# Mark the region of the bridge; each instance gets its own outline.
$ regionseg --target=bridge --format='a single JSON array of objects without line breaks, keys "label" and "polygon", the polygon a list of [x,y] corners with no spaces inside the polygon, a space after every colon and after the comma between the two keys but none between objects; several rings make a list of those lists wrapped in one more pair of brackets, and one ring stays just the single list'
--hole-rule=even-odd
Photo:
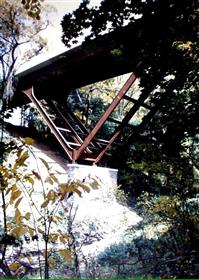
[{"label": "bridge", "polygon": [[[53,134],[64,150],[71,162],[76,163],[86,162],[89,163],[98,163],[105,157],[117,138],[118,140],[122,134],[123,130],[128,124],[131,119],[141,107],[147,108],[148,114],[143,118],[142,123],[137,126],[132,127],[132,133],[141,131],[150,120],[158,109],[160,105],[160,101],[152,107],[148,106],[145,101],[149,96],[153,88],[145,90],[136,100],[128,95],[128,90],[139,76],[140,62],[137,56],[140,43],[144,40],[144,36],[139,36],[139,29],[126,28],[122,28],[116,32],[113,32],[81,45],[63,53],[18,74],[17,77],[17,88],[10,105],[12,107],[16,107],[32,101],[41,115]],[[64,115],[59,105],[66,93],[77,88],[129,72],[131,72],[130,76],[121,88],[116,96],[91,131],[89,131],[73,112],[68,107]],[[110,117],[112,113],[123,99],[128,100],[132,105],[121,122]],[[97,136],[98,132],[107,121],[115,122],[116,126],[115,130],[108,139],[99,139]],[[40,101],[42,98],[54,112],[60,121],[58,125],[45,110]],[[133,35],[136,39],[133,44],[130,44],[128,38]],[[119,54],[122,47],[122,55],[117,54],[119,49]]]}]

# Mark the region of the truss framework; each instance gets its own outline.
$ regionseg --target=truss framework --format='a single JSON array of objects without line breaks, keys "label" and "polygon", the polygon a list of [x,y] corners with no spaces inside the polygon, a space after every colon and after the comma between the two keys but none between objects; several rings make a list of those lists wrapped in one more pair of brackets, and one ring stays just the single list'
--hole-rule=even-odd
[{"label": "truss framework", "polygon": [[[99,162],[107,152],[116,140],[121,134],[122,130],[126,127],[131,119],[142,106],[149,110],[148,116],[154,111],[145,102],[150,93],[145,92],[137,99],[132,98],[126,94],[137,78],[134,73],[132,73],[101,117],[91,131],[87,129],[72,111],[68,108],[64,114],[53,101],[45,100],[50,108],[52,108],[57,117],[61,119],[61,125],[56,123],[50,115],[46,111],[39,100],[38,100],[34,94],[34,86],[28,89],[23,91],[29,98],[33,104],[34,104],[46,123],[66,153],[70,161],[75,162],[85,161],[94,163],[95,164]],[[119,104],[122,99],[132,102],[133,105],[121,122],[110,117],[112,113]],[[98,139],[96,136],[99,131],[106,121],[114,122],[117,126],[109,139]]]}]

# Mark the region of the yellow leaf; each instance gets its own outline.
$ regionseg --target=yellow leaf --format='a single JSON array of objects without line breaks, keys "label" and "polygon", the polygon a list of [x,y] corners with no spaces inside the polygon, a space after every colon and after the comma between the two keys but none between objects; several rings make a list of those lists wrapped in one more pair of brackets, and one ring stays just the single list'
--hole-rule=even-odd
[{"label": "yellow leaf", "polygon": [[49,235],[50,239],[54,242],[57,241],[58,238],[58,234],[56,233],[52,233]]},{"label": "yellow leaf", "polygon": [[90,188],[85,184],[78,180],[79,181],[75,182],[78,188],[79,185],[85,192],[89,193],[90,192]]},{"label": "yellow leaf", "polygon": [[51,176],[49,176],[45,179],[45,183],[49,183],[49,184],[53,185],[54,181],[52,180]]},{"label": "yellow leaf", "polygon": [[68,191],[68,184],[61,183],[63,184],[59,184],[59,186],[60,190],[64,193],[67,193]]},{"label": "yellow leaf", "polygon": [[34,233],[34,229],[33,229],[30,227],[28,227],[28,231],[31,237],[33,237]]},{"label": "yellow leaf", "polygon": [[6,194],[7,195],[11,190],[13,192],[17,190],[17,188],[16,184],[14,184],[9,188],[7,189]]},{"label": "yellow leaf", "polygon": [[15,210],[15,214],[14,219],[16,224],[19,224],[21,221],[23,217],[22,217],[21,213],[18,208]]},{"label": "yellow leaf", "polygon": [[32,259],[30,255],[26,255],[26,257],[28,260],[31,265]]},{"label": "yellow leaf", "polygon": [[28,182],[33,186],[34,184],[34,179],[30,176],[26,176],[24,179]]},{"label": "yellow leaf", "polygon": [[18,166],[22,166],[24,162],[25,162],[28,157],[29,159],[29,156],[28,151],[24,151],[19,157],[16,161],[14,167],[15,170]]},{"label": "yellow leaf", "polygon": [[74,192],[77,193],[81,198],[81,192],[78,188],[76,183],[74,182],[70,185],[69,190],[70,188],[70,192]]},{"label": "yellow leaf", "polygon": [[50,200],[55,201],[55,200],[57,196],[58,195],[54,192],[56,191],[50,190],[47,195],[48,200]]},{"label": "yellow leaf", "polygon": [[78,190],[77,185],[77,184],[73,182],[74,183],[68,184],[60,184],[59,187],[61,189],[62,195],[64,195],[65,197],[66,193],[72,192],[76,192],[79,196],[81,196],[81,192]]},{"label": "yellow leaf", "polygon": [[18,228],[13,228],[15,229],[11,230],[11,235],[16,236],[14,237],[19,237],[20,235],[20,227],[16,227]]},{"label": "yellow leaf", "polygon": [[51,175],[50,174],[51,178],[55,183],[59,183],[59,182],[56,176],[52,174]]},{"label": "yellow leaf", "polygon": [[44,232],[41,228],[37,227],[39,228],[37,229],[40,234],[43,234]]},{"label": "yellow leaf", "polygon": [[34,142],[32,138],[28,137],[27,137],[23,139],[25,143],[25,144],[29,145],[33,145]]},{"label": "yellow leaf", "polygon": [[18,263],[12,263],[9,265],[9,269],[13,271],[18,269],[20,266],[20,264]]},{"label": "yellow leaf", "polygon": [[14,206],[16,209],[18,207],[20,203],[23,198],[24,197],[20,197],[16,202]]},{"label": "yellow leaf", "polygon": [[61,243],[65,244],[66,243],[66,239],[62,236],[59,236],[59,239]]},{"label": "yellow leaf", "polygon": [[59,184],[59,186],[61,194],[61,199],[62,201],[65,197],[65,195],[71,191],[70,188],[69,184],[67,184],[61,183],[63,184]]},{"label": "yellow leaf", "polygon": [[14,237],[19,237],[25,234],[27,231],[26,227],[22,226],[20,226],[15,228],[11,231],[11,235],[16,236]]},{"label": "yellow leaf", "polygon": [[55,219],[52,221],[56,222],[54,221],[62,222],[63,221],[63,217],[57,216],[52,217]]},{"label": "yellow leaf", "polygon": [[15,185],[14,183],[11,187],[11,189],[13,192],[17,190],[18,190],[16,183]]},{"label": "yellow leaf", "polygon": [[25,214],[25,219],[28,220],[30,220],[31,214],[32,213],[28,212]]},{"label": "yellow leaf", "polygon": [[41,204],[41,208],[43,208],[47,207],[50,201],[48,199]]},{"label": "yellow leaf", "polygon": [[91,185],[92,189],[97,190],[99,187],[99,182],[98,184],[97,180],[93,179],[93,182],[89,185]]},{"label": "yellow leaf", "polygon": [[59,252],[60,256],[64,258],[66,261],[71,262],[72,258],[71,253],[68,249],[60,249]]},{"label": "yellow leaf", "polygon": [[17,200],[15,199],[19,198],[19,196],[20,196],[22,192],[19,190],[15,190],[17,191],[12,191],[10,199],[10,203],[12,204],[14,200]]}]

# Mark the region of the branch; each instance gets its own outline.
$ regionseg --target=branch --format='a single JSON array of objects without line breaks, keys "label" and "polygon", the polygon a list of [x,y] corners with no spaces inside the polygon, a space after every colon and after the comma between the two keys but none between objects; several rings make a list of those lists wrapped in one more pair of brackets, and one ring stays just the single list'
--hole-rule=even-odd
[{"label": "branch", "polygon": [[12,277],[11,271],[10,270],[7,264],[5,264],[1,259],[0,264],[0,268],[4,273],[7,277]]},{"label": "branch", "polygon": [[[7,235],[7,219],[6,210],[6,206],[5,195],[4,190],[1,190],[2,200],[3,216],[4,231],[4,235]],[[3,243],[3,248],[2,257],[1,261],[3,262],[4,261],[7,247],[7,246],[6,242],[4,245]]]}]

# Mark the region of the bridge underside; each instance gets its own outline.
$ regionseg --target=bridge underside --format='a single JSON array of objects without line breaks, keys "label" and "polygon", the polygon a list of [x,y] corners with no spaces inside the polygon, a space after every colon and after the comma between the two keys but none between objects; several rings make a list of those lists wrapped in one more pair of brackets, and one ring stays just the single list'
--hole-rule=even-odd
[{"label": "bridge underside", "polygon": [[[138,112],[141,107],[146,108],[148,112],[139,126],[132,127],[132,131],[139,131],[152,117],[157,110],[159,104],[149,107],[145,102],[151,92],[149,89],[142,92],[137,100],[127,95],[129,89],[135,81],[137,77],[139,58],[135,58],[142,39],[144,38],[136,39],[133,45],[129,44],[128,37],[135,31],[123,28],[118,32],[111,33],[85,45],[73,49],[46,61],[17,75],[18,85],[12,101],[10,105],[12,107],[20,106],[31,101],[33,102],[49,128],[63,148],[71,162],[79,162],[86,161],[92,163],[98,163],[106,155],[117,138],[121,136],[124,128],[129,125],[131,118]],[[92,130],[90,132],[69,108],[66,108],[64,115],[59,105],[64,95],[71,90],[102,80],[130,72],[132,73]],[[111,114],[124,99],[133,104],[122,120],[119,121],[111,118]],[[106,121],[113,121],[116,125],[115,130],[108,139],[101,139],[97,138],[97,134]],[[42,107],[40,99],[45,101],[60,121],[58,125]],[[117,55],[119,49],[122,45],[122,55]]]}]

